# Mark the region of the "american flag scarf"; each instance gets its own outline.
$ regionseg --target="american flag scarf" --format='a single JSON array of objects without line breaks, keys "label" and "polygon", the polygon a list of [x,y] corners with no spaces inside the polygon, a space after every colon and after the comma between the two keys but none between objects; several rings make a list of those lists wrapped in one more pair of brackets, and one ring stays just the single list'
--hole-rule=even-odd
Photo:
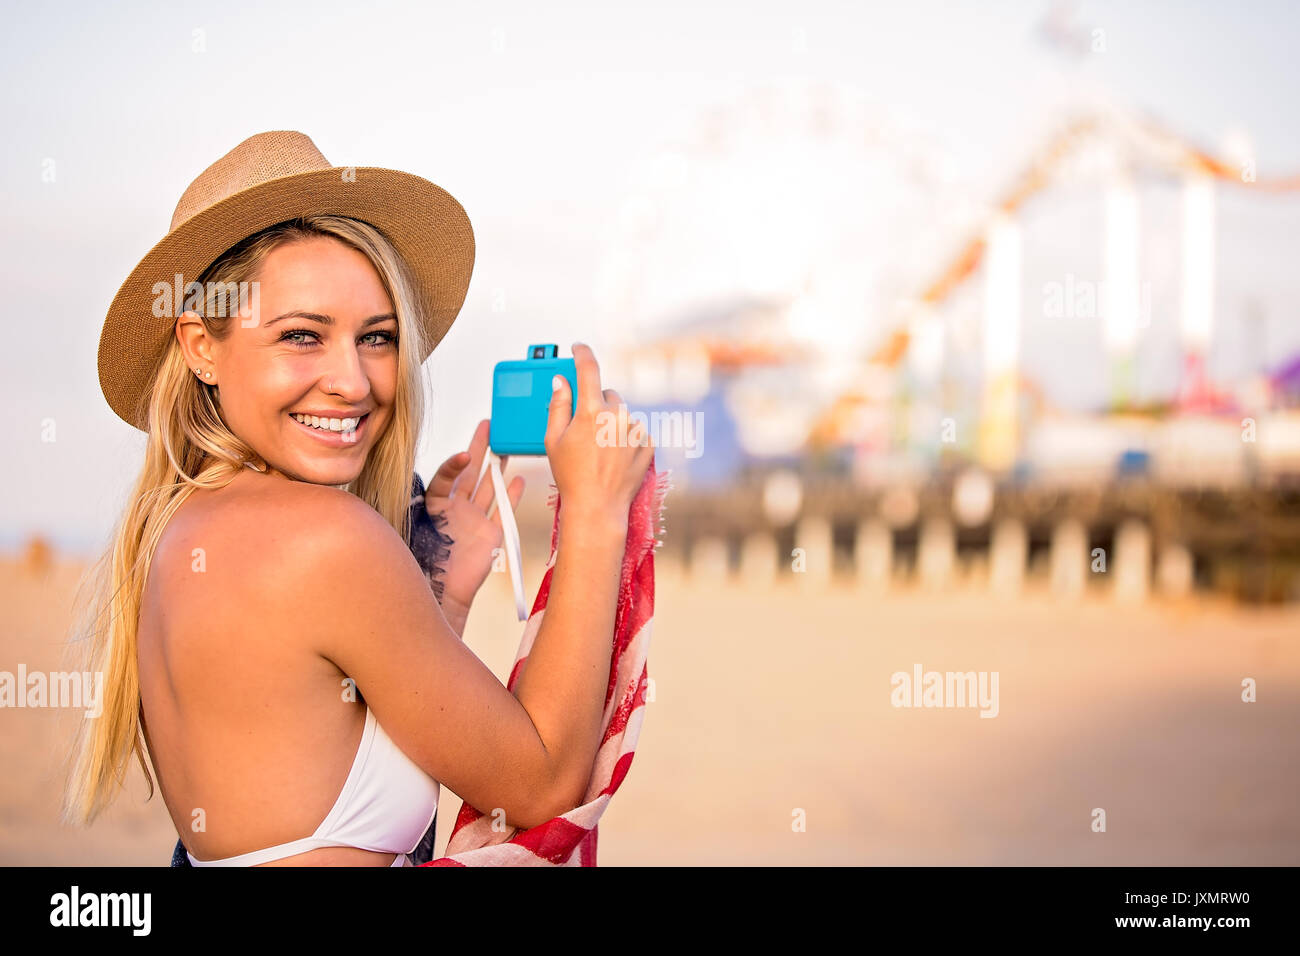
[{"label": "american flag scarf", "polygon": [[[531,829],[494,827],[492,818],[465,802],[454,824],[445,856],[419,865],[426,866],[596,866],[597,823],[630,769],[643,717],[647,679],[647,657],[654,610],[654,549],[660,545],[664,504],[671,471],[657,473],[652,461],[629,511],[629,526],[622,566],[603,719],[603,735],[582,805]],[[554,484],[547,504],[554,509],[550,557],[506,686],[513,692],[544,616],[557,552],[560,499]]]}]

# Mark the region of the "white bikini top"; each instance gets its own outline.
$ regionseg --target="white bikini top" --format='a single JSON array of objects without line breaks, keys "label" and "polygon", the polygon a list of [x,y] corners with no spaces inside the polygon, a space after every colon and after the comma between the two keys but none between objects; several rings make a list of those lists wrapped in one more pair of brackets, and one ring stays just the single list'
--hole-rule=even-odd
[{"label": "white bikini top", "polygon": [[328,815],[310,837],[228,858],[203,861],[186,852],[192,866],[252,866],[323,847],[345,846],[397,855],[392,866],[405,866],[405,855],[414,852],[433,820],[440,792],[440,783],[426,774],[391,741],[367,706],[366,721],[360,744],[344,786]]}]

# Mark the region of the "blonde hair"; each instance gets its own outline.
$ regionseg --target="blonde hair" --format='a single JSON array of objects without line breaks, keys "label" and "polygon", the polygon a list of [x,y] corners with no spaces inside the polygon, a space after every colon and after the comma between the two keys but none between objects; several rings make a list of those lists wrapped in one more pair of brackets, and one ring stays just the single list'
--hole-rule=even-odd
[{"label": "blonde hair", "polygon": [[[138,760],[152,797],[155,786],[147,764],[137,658],[139,611],[154,551],[170,518],[195,490],[225,487],[248,463],[263,471],[267,463],[224,423],[214,386],[202,383],[188,366],[174,334],[146,392],[148,436],[143,467],[108,547],[82,583],[92,582],[92,601],[75,628],[72,648],[82,671],[103,672],[104,690],[100,716],[81,720],[70,758],[62,815],[67,823],[90,824],[120,794],[132,755]],[[210,265],[198,280],[206,292],[201,318],[208,334],[221,341],[228,337],[235,314],[215,297],[257,278],[270,251],[284,244],[330,236],[365,254],[376,269],[394,305],[398,324],[398,375],[393,419],[346,490],[370,504],[408,542],[415,451],[427,400],[421,370],[426,348],[422,308],[407,266],[380,230],[363,221],[335,215],[311,215],[277,224],[243,240]]]}]

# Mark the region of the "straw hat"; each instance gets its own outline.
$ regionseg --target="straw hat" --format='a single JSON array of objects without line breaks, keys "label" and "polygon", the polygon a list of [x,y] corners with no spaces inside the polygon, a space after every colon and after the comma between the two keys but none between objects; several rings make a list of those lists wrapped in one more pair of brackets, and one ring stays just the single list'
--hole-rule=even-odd
[{"label": "straw hat", "polygon": [[173,288],[180,274],[182,290],[234,244],[269,226],[307,214],[334,214],[360,219],[380,229],[409,266],[424,308],[429,350],[447,333],[465,299],[475,257],[474,237],[467,214],[457,200],[436,185],[416,175],[384,168],[331,166],[307,135],[293,131],[270,131],[249,137],[205,170],[187,188],[176,206],[168,233],[140,261],[115,295],[102,329],[98,351],[98,369],[101,388],[112,410],[131,425],[146,431],[147,391],[182,308],[185,293],[174,304],[175,316],[154,316],[157,282]]}]

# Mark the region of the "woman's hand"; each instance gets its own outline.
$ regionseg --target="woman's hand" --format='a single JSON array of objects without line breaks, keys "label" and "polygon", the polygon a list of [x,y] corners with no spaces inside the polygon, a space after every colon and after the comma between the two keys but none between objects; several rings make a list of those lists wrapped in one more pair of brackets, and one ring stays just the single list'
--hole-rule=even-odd
[{"label": "woman's hand", "polygon": [[[504,539],[499,512],[490,513],[494,501],[493,484],[486,473],[476,493],[474,488],[484,456],[488,451],[489,420],[484,419],[477,426],[468,451],[459,452],[446,460],[431,479],[425,495],[425,507],[430,516],[440,516],[440,528],[452,541],[442,576],[442,604],[444,612],[458,634],[462,632],[472,600],[492,569],[495,548],[501,548]],[[506,487],[512,513],[523,494],[525,483],[523,476],[516,476]],[[504,472],[509,456],[502,456],[500,463]]]},{"label": "woman's hand", "polygon": [[560,520],[563,528],[567,517],[582,524],[598,523],[609,527],[626,526],[630,506],[641,486],[654,455],[654,445],[643,424],[629,420],[623,400],[614,389],[602,389],[598,364],[590,347],[576,342],[573,347],[578,395],[574,409],[567,380],[560,375],[550,403],[545,446],[561,502]]}]

